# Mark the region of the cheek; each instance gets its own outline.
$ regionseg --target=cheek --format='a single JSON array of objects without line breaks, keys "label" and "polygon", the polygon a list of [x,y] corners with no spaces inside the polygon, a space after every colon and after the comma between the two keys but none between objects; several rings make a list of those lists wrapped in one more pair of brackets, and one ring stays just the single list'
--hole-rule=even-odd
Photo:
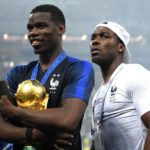
[{"label": "cheek", "polygon": [[49,34],[46,35],[45,33],[44,37],[45,45],[52,45],[54,41],[54,39],[53,35]]},{"label": "cheek", "polygon": [[108,49],[112,48],[112,44],[109,42],[103,42],[103,47]]},{"label": "cheek", "polygon": [[50,41],[55,41],[57,35],[55,34],[57,33],[51,32],[47,33],[49,32],[45,33],[45,35],[44,35],[47,40]]},{"label": "cheek", "polygon": [[57,46],[58,42],[58,38],[54,35],[51,36],[51,35],[47,37],[45,41],[45,46],[51,48],[53,48]]},{"label": "cheek", "polygon": [[30,35],[28,32],[27,35],[28,36],[24,37],[30,41],[31,36]]},{"label": "cheek", "polygon": [[106,42],[108,43],[103,43],[103,47],[105,51],[105,52],[109,53],[113,53],[117,52],[117,46],[114,44],[110,42]]}]

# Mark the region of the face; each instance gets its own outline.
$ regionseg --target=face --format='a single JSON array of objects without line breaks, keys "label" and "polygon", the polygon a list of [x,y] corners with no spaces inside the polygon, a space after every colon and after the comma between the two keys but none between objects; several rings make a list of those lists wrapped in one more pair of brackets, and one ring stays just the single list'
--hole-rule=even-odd
[{"label": "face", "polygon": [[97,27],[93,34],[91,36],[91,43],[90,47],[91,49],[91,53],[92,61],[97,64],[100,65],[106,65],[112,63],[116,58],[118,54],[118,47],[119,43],[117,39],[117,37],[114,32],[113,32],[109,29],[105,27]]},{"label": "face", "polygon": [[53,51],[57,48],[60,43],[60,39],[61,39],[60,33],[58,25],[55,24],[51,19],[51,14],[47,12],[38,12],[30,15],[29,20],[27,25],[28,33],[28,38],[30,42],[34,49],[34,52],[37,54],[43,54],[48,52]]}]

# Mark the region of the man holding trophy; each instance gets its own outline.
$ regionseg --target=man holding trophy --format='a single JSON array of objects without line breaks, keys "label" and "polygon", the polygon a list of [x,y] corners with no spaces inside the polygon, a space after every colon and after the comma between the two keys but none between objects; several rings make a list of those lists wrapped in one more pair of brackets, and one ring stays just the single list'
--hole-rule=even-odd
[{"label": "man holding trophy", "polygon": [[[0,119],[0,139],[14,144],[14,150],[22,150],[27,144],[32,146],[37,150],[52,150],[53,148],[57,149],[72,150],[81,150],[81,145],[80,130],[84,113],[86,109],[92,89],[94,85],[94,72],[92,66],[89,62],[70,57],[64,51],[62,47],[62,36],[65,31],[65,19],[63,14],[60,9],[53,5],[41,5],[36,7],[31,11],[27,25],[28,31],[28,37],[31,44],[34,49],[34,53],[39,55],[39,60],[30,62],[29,64],[22,66],[17,66],[11,69],[6,76],[7,83],[16,100],[17,106],[14,106],[9,100],[8,96],[2,96],[0,102],[0,112],[2,117]],[[58,135],[64,135],[63,138],[58,140]]]}]

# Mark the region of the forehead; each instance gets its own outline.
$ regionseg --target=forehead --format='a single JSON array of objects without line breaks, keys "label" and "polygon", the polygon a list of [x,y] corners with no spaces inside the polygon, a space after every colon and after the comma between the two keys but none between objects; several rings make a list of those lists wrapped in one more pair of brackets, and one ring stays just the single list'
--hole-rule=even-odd
[{"label": "forehead", "polygon": [[113,31],[106,27],[100,26],[101,27],[96,27],[96,29],[94,31],[95,35],[97,33],[105,32],[110,34],[111,35],[115,35],[115,33]]},{"label": "forehead", "polygon": [[29,18],[29,22],[36,21],[37,22],[41,21],[39,22],[43,21],[46,22],[44,21],[48,22],[46,21],[51,21],[51,14],[48,12],[38,12],[30,14]]}]

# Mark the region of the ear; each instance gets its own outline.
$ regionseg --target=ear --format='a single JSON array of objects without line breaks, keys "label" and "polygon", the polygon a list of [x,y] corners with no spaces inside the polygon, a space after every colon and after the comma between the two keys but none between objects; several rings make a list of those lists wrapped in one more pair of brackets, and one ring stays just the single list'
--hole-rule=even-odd
[{"label": "ear", "polygon": [[64,34],[66,27],[65,29],[65,25],[61,24],[58,26],[58,35],[62,36]]},{"label": "ear", "polygon": [[125,45],[123,43],[119,43],[118,46],[118,52],[121,53],[125,51]]}]

